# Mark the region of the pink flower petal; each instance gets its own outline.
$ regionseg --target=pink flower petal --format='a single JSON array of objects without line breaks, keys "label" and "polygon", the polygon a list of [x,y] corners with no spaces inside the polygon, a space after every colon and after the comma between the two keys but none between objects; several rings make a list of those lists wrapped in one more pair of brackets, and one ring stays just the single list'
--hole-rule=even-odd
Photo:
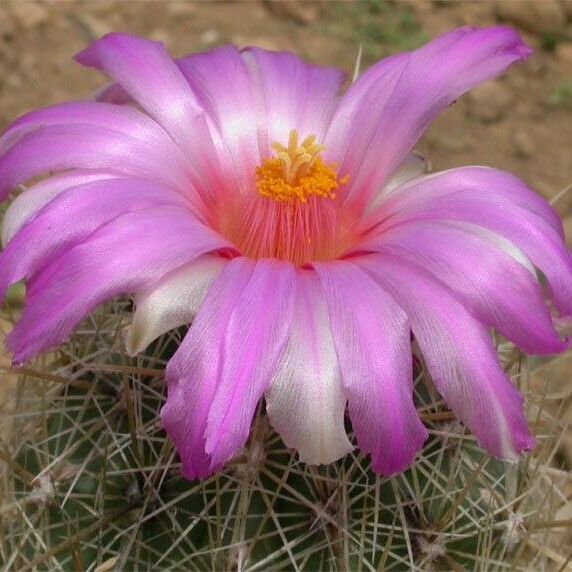
[{"label": "pink flower petal", "polygon": [[129,93],[135,102],[164,128],[175,142],[188,154],[187,170],[193,174],[192,179],[197,191],[201,193],[203,201],[215,200],[220,186],[225,184],[219,153],[213,139],[216,131],[189,84],[162,43],[143,39],[125,34],[111,33],[94,43],[75,57],[81,64],[99,69],[110,76]]},{"label": "pink flower petal", "polygon": [[190,141],[196,137],[197,120],[204,124],[204,113],[189,85],[162,43],[120,33],[111,33],[95,42],[76,56],[76,60],[83,65],[99,69],[117,81],[147,113],[158,121],[172,137],[174,141],[186,148],[195,147]]},{"label": "pink flower petal", "polygon": [[174,271],[166,276],[157,284],[135,296],[136,308],[131,325],[126,336],[126,343],[128,354],[133,355],[143,350],[156,338],[172,329],[191,323],[212,283],[224,268],[228,261],[221,257],[215,255],[201,257],[192,263]]},{"label": "pink flower petal", "polygon": [[287,341],[290,328],[294,296],[294,281],[295,275],[292,265],[278,261],[260,260],[256,264],[248,285],[240,296],[236,307],[226,329],[223,350],[225,354],[222,364],[218,386],[209,413],[206,430],[205,450],[211,457],[211,467],[216,467],[227,461],[246,440],[257,403],[269,384],[282,356]]},{"label": "pink flower petal", "polygon": [[347,436],[344,424],[344,414],[347,400],[343,392],[340,372],[323,292],[315,272],[308,270],[298,270],[297,275],[293,323],[287,348],[282,362],[266,394],[267,411],[271,423],[281,436],[286,445],[297,449],[301,460],[311,464],[320,464],[333,462],[351,451],[353,447]]},{"label": "pink flower petal", "polygon": [[205,450],[205,434],[210,407],[217,391],[224,354],[221,350],[227,328],[238,302],[237,292],[243,292],[247,286],[254,270],[255,262],[241,257],[230,262],[209,290],[201,307],[189,331],[173,357],[167,365],[166,376],[168,387],[168,395],[167,400],[161,411],[161,419],[163,426],[175,444],[183,465],[182,472],[189,479],[208,476],[212,473],[210,457]]},{"label": "pink flower petal", "polygon": [[448,170],[405,181],[400,185],[395,187],[386,196],[383,204],[369,216],[368,224],[382,222],[395,212],[404,211],[411,206],[441,197],[464,194],[473,199],[478,192],[483,202],[497,204],[507,209],[522,209],[527,219],[535,220],[537,216],[563,239],[564,235],[561,218],[545,199],[526,185],[522,180],[508,172],[481,166],[468,166]]},{"label": "pink flower petal", "polygon": [[416,152],[411,152],[399,166],[387,184],[381,190],[381,198],[385,198],[395,190],[411,180],[418,178],[425,174],[430,170],[429,163],[424,156]]},{"label": "pink flower petal", "polygon": [[268,385],[277,367],[285,345],[290,326],[294,287],[294,272],[290,265],[274,261],[252,261],[245,258],[231,260],[209,291],[184,341],[167,367],[168,399],[161,413],[163,424],[176,445],[183,463],[183,473],[190,479],[211,474],[234,456],[246,442],[257,403]]},{"label": "pink flower petal", "polygon": [[293,54],[286,52],[272,52],[257,48],[249,48],[243,51],[243,56],[250,68],[258,93],[260,104],[264,110],[266,133],[267,138],[264,142],[267,149],[273,142],[287,143],[289,134],[292,129],[297,129],[303,138],[314,134],[320,141],[330,122],[339,99],[340,89],[346,75],[338,69],[310,65]]},{"label": "pink flower petal", "polygon": [[493,169],[466,167],[445,172],[412,181],[394,192],[384,203],[375,217],[378,221],[375,231],[378,235],[399,224],[425,220],[456,220],[478,225],[505,238],[524,253],[546,276],[556,305],[564,315],[572,315],[572,258],[563,241],[561,233],[561,223],[556,224],[554,211],[539,197],[528,197],[534,193],[529,190],[515,177]]},{"label": "pink flower petal", "polygon": [[431,122],[441,112],[472,87],[503,72],[509,65],[526,57],[532,52],[512,29],[502,27],[483,29],[464,27],[449,33],[412,52],[392,58],[389,63],[383,60],[371,68],[363,80],[359,79],[354,83],[342,101],[334,117],[326,138],[326,144],[333,156],[344,157],[340,171],[352,174],[350,194],[353,200],[364,201],[371,197],[376,189],[380,188],[412,149]]},{"label": "pink flower petal", "polygon": [[477,437],[481,445],[498,458],[510,459],[534,446],[534,440],[529,431],[522,407],[523,397],[512,384],[498,363],[498,357],[487,328],[473,317],[445,286],[441,284],[428,272],[398,257],[385,254],[356,259],[399,304],[408,314],[415,338],[421,350],[435,385],[453,411],[470,429]]},{"label": "pink flower petal", "polygon": [[[353,179],[358,172],[369,145],[375,134],[377,124],[382,120],[384,111],[395,89],[404,68],[409,59],[409,53],[394,55],[381,60],[361,74],[340,99],[324,138],[326,147],[325,156],[329,162],[337,161],[343,173],[350,173],[352,177],[350,188],[353,184]],[[378,188],[384,188],[383,182]]]},{"label": "pink flower petal", "polygon": [[21,319],[7,339],[8,346],[14,354],[15,362],[21,363],[33,356],[64,341],[75,327],[98,305],[121,294],[130,293],[147,288],[168,273],[208,252],[230,247],[223,239],[199,223],[185,210],[178,207],[162,207],[149,210],[129,213],[115,219],[98,229],[84,242],[66,252],[29,281],[26,308]]},{"label": "pink flower petal", "polygon": [[468,310],[485,325],[495,328],[528,353],[554,354],[566,350],[567,344],[561,341],[553,325],[549,309],[544,302],[543,292],[535,274],[521,264],[478,226],[453,222],[417,221],[395,227],[382,234],[376,245],[380,251],[392,252],[423,267],[448,286]]},{"label": "pink flower petal", "polygon": [[9,286],[36,273],[63,252],[86,240],[92,232],[104,224],[125,213],[169,205],[184,206],[182,198],[174,192],[144,180],[118,178],[92,182],[67,190],[52,201],[37,215],[35,219],[23,228],[0,254],[0,300],[4,297]]},{"label": "pink flower petal", "polygon": [[365,213],[366,217],[371,215],[371,213],[381,208],[385,199],[395,190],[410,181],[418,178],[427,173],[429,169],[428,162],[424,157],[417,153],[412,152],[403,161],[388,181],[386,185],[377,190],[370,202]]},{"label": "pink flower petal", "polygon": [[372,278],[351,262],[342,262],[315,265],[325,290],[337,355],[342,375],[344,391],[347,396],[350,415],[360,449],[372,454],[372,463],[375,470],[386,475],[402,471],[409,467],[428,436],[413,403],[413,380],[410,331],[407,316],[391,297],[380,288]]},{"label": "pink flower petal", "polygon": [[4,200],[12,189],[34,177],[53,171],[61,171],[71,169],[93,169],[106,172],[144,178],[179,190],[181,193],[191,195],[190,183],[186,173],[187,168],[181,157],[173,154],[169,148],[132,138],[118,132],[96,126],[70,125],[42,127],[27,135],[0,157],[0,200]]},{"label": "pink flower petal", "polygon": [[201,54],[197,54],[178,60],[177,64],[203,107],[213,122],[220,136],[221,142],[229,154],[228,170],[233,174],[237,190],[247,192],[254,183],[255,169],[261,162],[261,154],[266,154],[267,148],[261,146],[265,138],[266,124],[262,106],[259,101],[250,72],[238,48],[234,46],[224,46]]},{"label": "pink flower petal", "polygon": [[145,114],[132,108],[104,103],[90,102],[71,102],[56,105],[28,113],[15,121],[0,137],[0,153],[4,152],[24,136],[41,127],[64,125],[81,125],[87,131],[94,126],[122,133],[132,138],[154,145],[160,145],[168,149],[172,154],[181,156],[181,152],[160,126]]},{"label": "pink flower petal", "polygon": [[98,102],[109,103],[120,105],[132,104],[134,103],[132,98],[125,90],[122,86],[116,83],[111,83],[98,90],[94,95],[93,99]]},{"label": "pink flower petal", "polygon": [[16,197],[9,205],[2,220],[1,239],[2,245],[6,246],[25,224],[36,216],[41,209],[62,193],[72,188],[96,181],[101,181],[116,178],[115,175],[103,172],[76,170],[72,172],[53,176],[30,187]]}]

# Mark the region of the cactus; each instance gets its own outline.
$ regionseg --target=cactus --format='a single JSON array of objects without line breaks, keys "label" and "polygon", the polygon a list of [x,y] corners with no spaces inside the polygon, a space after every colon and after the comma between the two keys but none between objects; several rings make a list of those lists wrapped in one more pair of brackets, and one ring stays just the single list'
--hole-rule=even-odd
[{"label": "cactus", "polygon": [[462,570],[549,569],[566,564],[566,554],[553,532],[551,520],[564,498],[565,474],[550,467],[563,429],[544,407],[547,397],[530,394],[527,364],[515,348],[499,340],[498,348],[504,365],[527,396],[529,416],[540,441],[535,452],[516,463],[503,463],[487,456],[437,396],[420,360],[416,360],[415,402],[432,435],[412,469],[386,479],[372,473],[368,457],[355,453],[330,466],[311,467],[300,463],[269,426],[263,407],[258,410],[248,445],[223,471],[209,479],[189,482],[180,477],[178,457],[160,425],[159,411],[165,398],[164,366],[185,332],[175,331],[160,338],[145,354],[131,360],[122,352],[122,331],[128,319],[129,303],[121,300],[96,312],[63,348],[21,369],[9,438],[1,442],[1,523],[0,558],[6,570],[294,570]]}]

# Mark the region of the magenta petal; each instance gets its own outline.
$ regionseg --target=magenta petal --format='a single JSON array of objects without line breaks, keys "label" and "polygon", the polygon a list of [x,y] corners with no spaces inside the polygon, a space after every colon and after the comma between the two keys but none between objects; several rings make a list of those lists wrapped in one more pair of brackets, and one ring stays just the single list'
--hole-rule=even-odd
[{"label": "magenta petal", "polygon": [[215,129],[183,74],[162,43],[123,34],[114,33],[104,36],[75,57],[83,65],[94,67],[108,74],[129,93],[135,102],[161,125],[178,145],[188,154],[187,171],[192,172],[193,183],[205,201],[215,196],[225,174],[219,155],[219,149],[213,140]]},{"label": "magenta petal", "polygon": [[[354,179],[360,168],[372,140],[376,133],[377,125],[383,118],[385,109],[395,89],[404,68],[410,57],[408,53],[402,53],[383,59],[365,71],[349,88],[339,102],[325,136],[326,154],[329,161],[334,161],[340,165],[342,173],[351,173],[350,190],[354,185]],[[386,185],[382,182],[377,187],[378,191]],[[400,164],[406,159],[404,154]]]},{"label": "magenta petal", "polygon": [[133,104],[133,99],[125,90],[122,86],[116,83],[111,83],[97,91],[94,96],[93,99],[98,102],[115,104],[120,105]]},{"label": "magenta petal", "polygon": [[204,113],[189,85],[162,43],[118,33],[111,33],[95,42],[76,56],[76,60],[84,65],[96,68],[106,73],[118,82],[147,113],[158,121],[174,139],[178,143],[185,147],[189,145],[191,139],[196,138],[196,133],[192,128]]},{"label": "magenta petal", "polygon": [[128,213],[111,221],[94,232],[89,239],[63,254],[29,281],[26,308],[21,319],[7,339],[8,346],[14,353],[15,362],[21,363],[40,352],[64,341],[75,327],[99,304],[120,294],[132,293],[156,283],[162,276],[210,251],[231,247],[222,238],[196,221],[186,210],[176,207],[159,207],[152,210]]},{"label": "magenta petal", "polygon": [[129,212],[163,206],[170,204],[182,206],[182,198],[175,193],[157,185],[143,180],[118,178],[94,182],[70,189],[61,194],[41,210],[39,214],[21,230],[0,254],[0,299],[3,298],[9,286],[37,272],[65,250],[85,240],[94,230],[118,216]]},{"label": "magenta petal", "polygon": [[7,245],[22,227],[29,221],[45,206],[61,194],[71,188],[96,181],[101,181],[116,178],[113,174],[88,170],[74,170],[74,171],[52,176],[28,188],[17,196],[9,205],[2,221],[1,237],[3,246]]},{"label": "magenta petal", "polygon": [[168,148],[172,154],[180,154],[180,151],[159,125],[143,113],[135,109],[128,107],[95,102],[71,102],[57,105],[28,113],[15,121],[0,137],[0,153],[4,152],[25,135],[41,127],[64,125],[82,125],[87,136],[91,127],[95,126],[122,133],[135,139],[155,145],[161,145]]},{"label": "magenta petal", "polygon": [[0,200],[3,200],[14,187],[36,176],[52,171],[59,171],[77,168],[91,169],[144,178],[177,189],[182,193],[189,193],[189,184],[185,165],[181,158],[159,144],[141,141],[117,132],[96,126],[77,125],[48,126],[40,128],[25,136],[5,153],[0,156]]},{"label": "magenta petal", "polygon": [[297,129],[303,138],[313,134],[321,140],[330,122],[339,99],[340,89],[345,77],[344,73],[338,69],[322,67],[308,64],[293,54],[285,52],[272,52],[257,48],[249,48],[243,51],[243,55],[250,68],[258,93],[260,103],[265,112],[266,128],[266,148],[274,142],[287,143],[289,134],[292,129]]},{"label": "magenta petal", "polygon": [[542,220],[541,224],[547,224],[560,238],[564,239],[563,225],[560,216],[543,197],[528,187],[522,180],[508,172],[481,166],[467,166],[423,176],[407,181],[396,187],[385,198],[383,203],[368,216],[368,224],[379,224],[395,214],[437,198],[450,196],[467,197],[474,200],[479,196],[482,202],[491,203],[493,207],[522,211],[525,218],[534,221],[538,218]]},{"label": "magenta petal", "polygon": [[552,354],[562,352],[567,344],[561,342],[552,322],[550,311],[545,303],[543,293],[533,268],[527,268],[513,257],[508,245],[506,250],[499,246],[501,238],[475,225],[453,222],[417,221],[397,226],[383,233],[376,243],[377,250],[398,252],[399,256],[412,261],[428,270],[451,289],[468,310],[484,324],[495,328],[528,353]]},{"label": "magenta petal", "polygon": [[231,317],[236,308],[238,299],[235,293],[244,291],[252,275],[255,263],[245,258],[241,258],[230,262],[211,287],[184,340],[167,366],[166,377],[168,388],[167,400],[161,411],[161,419],[163,426],[175,444],[183,465],[183,474],[189,479],[208,476],[211,472],[210,457],[205,450],[205,434],[210,407],[217,390],[223,354],[217,344],[221,344]]},{"label": "magenta petal", "polygon": [[395,225],[424,220],[457,220],[481,226],[505,238],[524,253],[546,276],[556,305],[563,314],[572,316],[572,257],[563,240],[561,232],[561,223],[554,221],[555,214],[545,201],[538,197],[527,199],[533,193],[515,177],[493,169],[473,167],[466,167],[440,173],[412,181],[394,192],[383,204],[376,215],[379,235]]},{"label": "magenta petal", "polygon": [[227,326],[222,348],[226,355],[222,361],[217,390],[212,403],[207,421],[205,450],[211,457],[211,469],[218,467],[231,458],[246,441],[257,403],[262,396],[277,368],[286,344],[291,321],[295,274],[292,265],[278,261],[261,260],[257,262],[249,283],[238,299],[236,308]]},{"label": "magenta petal", "polygon": [[161,413],[163,424],[176,445],[183,463],[183,473],[190,479],[211,474],[234,456],[246,441],[257,404],[276,369],[285,345],[290,326],[293,295],[294,271],[290,265],[274,261],[252,261],[245,258],[238,258],[230,261],[209,291],[183,343],[167,367],[168,399]]},{"label": "magenta petal", "polygon": [[428,436],[413,404],[413,379],[409,322],[405,313],[385,291],[368,275],[355,265],[348,262],[315,265],[325,290],[336,349],[352,423],[360,448],[372,455],[372,463],[375,470],[386,475],[402,471],[409,467]]},{"label": "magenta petal", "polygon": [[396,189],[404,185],[411,180],[416,179],[426,174],[429,170],[429,164],[426,158],[416,152],[412,152],[404,159],[388,181],[386,185],[379,190],[374,197],[369,207],[370,212],[375,212],[380,206],[385,198],[391,194]]},{"label": "magenta petal", "polygon": [[[371,69],[363,79],[359,78],[344,97],[334,117],[326,142],[332,154],[345,157],[341,164],[341,172],[348,172],[352,175],[351,192],[353,198],[363,200],[380,188],[414,146],[436,116],[472,87],[503,72],[509,65],[528,56],[531,51],[513,30],[503,27],[480,29],[465,27],[447,34],[412,52],[394,57],[389,63],[382,61]],[[376,72],[379,77],[374,81]]]},{"label": "magenta petal", "polygon": [[223,46],[202,54],[197,54],[178,60],[177,64],[203,107],[213,121],[220,136],[222,144],[228,152],[231,160],[229,167],[242,191],[253,185],[255,170],[261,161],[260,135],[266,127],[263,109],[259,103],[253,80],[239,49],[234,46]]},{"label": "magenta petal", "polygon": [[284,356],[266,393],[266,409],[271,424],[278,432],[287,446],[295,448],[301,461],[314,465],[334,462],[351,451],[353,447],[348,438],[345,426],[345,414],[347,399],[344,392],[323,289],[315,271],[311,269],[298,269],[296,273],[296,286],[292,326]]},{"label": "magenta petal", "polygon": [[477,437],[481,445],[498,458],[505,459],[514,458],[518,453],[531,449],[534,445],[534,440],[529,431],[523,411],[523,397],[512,384],[500,366],[490,334],[485,326],[476,320],[455,298],[450,291],[427,272],[393,255],[383,254],[360,259],[360,265],[372,274],[378,283],[387,290],[408,314],[415,338],[421,350],[435,385],[453,411],[471,430]]}]

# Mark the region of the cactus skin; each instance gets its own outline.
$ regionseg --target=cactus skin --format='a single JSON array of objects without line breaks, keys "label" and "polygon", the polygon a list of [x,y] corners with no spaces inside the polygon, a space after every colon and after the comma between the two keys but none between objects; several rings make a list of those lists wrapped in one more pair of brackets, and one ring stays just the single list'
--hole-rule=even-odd
[{"label": "cactus skin", "polygon": [[[535,532],[535,521],[548,520],[558,494],[542,460],[553,454],[554,437],[541,437],[535,456],[524,457],[518,464],[505,464],[486,455],[440,401],[418,361],[415,394],[417,405],[432,436],[414,466],[404,473],[386,479],[372,473],[368,457],[355,453],[330,466],[312,467],[299,463],[269,426],[263,407],[258,411],[249,443],[221,474],[207,480],[188,482],[179,475],[180,463],[159,422],[159,411],[165,398],[163,367],[180,340],[181,332],[172,332],[154,343],[147,353],[133,360],[124,356],[120,342],[127,306],[119,301],[94,314],[51,362],[24,368],[10,442],[0,450],[3,459],[0,558],[6,570],[262,570],[463,570],[548,569],[554,564],[543,546],[547,543],[545,532]],[[500,344],[502,360],[523,386],[527,380],[520,355],[510,346]],[[544,424],[554,422],[529,398],[530,408]]]}]

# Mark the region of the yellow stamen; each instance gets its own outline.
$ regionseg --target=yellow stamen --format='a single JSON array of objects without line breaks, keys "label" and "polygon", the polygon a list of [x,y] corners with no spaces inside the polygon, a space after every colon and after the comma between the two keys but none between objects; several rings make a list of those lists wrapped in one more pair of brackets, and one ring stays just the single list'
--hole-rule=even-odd
[{"label": "yellow stamen", "polygon": [[349,176],[338,179],[336,163],[327,165],[320,156],[325,147],[316,143],[316,137],[312,135],[307,137],[300,143],[297,130],[291,130],[287,146],[275,142],[272,147],[276,154],[272,157],[264,160],[263,165],[256,169],[256,183],[258,191],[262,196],[280,201],[290,201],[297,200],[304,203],[313,195],[333,199],[336,191],[340,186],[348,182]]}]

